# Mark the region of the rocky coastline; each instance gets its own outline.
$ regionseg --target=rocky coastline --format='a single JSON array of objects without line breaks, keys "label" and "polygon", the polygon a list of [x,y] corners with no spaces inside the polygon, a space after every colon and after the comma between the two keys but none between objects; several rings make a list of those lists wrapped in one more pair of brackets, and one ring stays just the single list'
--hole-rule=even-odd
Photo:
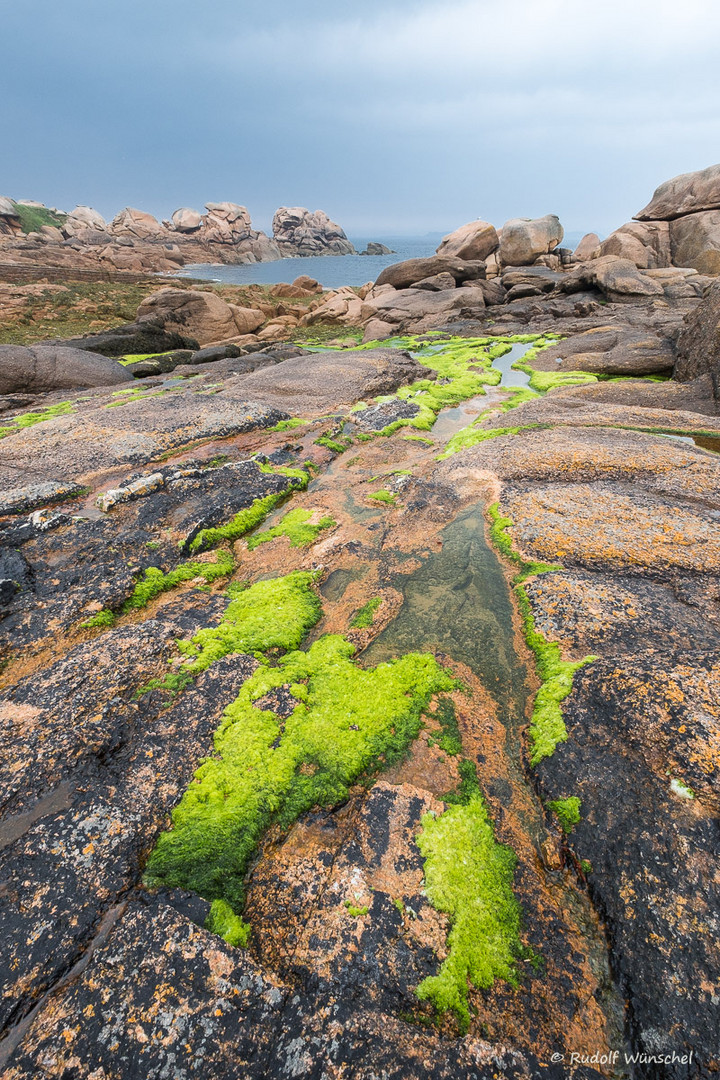
[{"label": "rocky coastline", "polygon": [[[0,284],[0,882],[0,1072],[10,1080],[251,1078],[473,1080],[712,1080],[720,1069],[717,846],[720,786],[720,165],[661,184],[645,209],[602,242],[591,234],[569,252],[558,217],[467,223],[444,238],[434,256],[389,265],[373,283],[328,291],[307,275],[273,288],[147,284],[113,317],[88,309],[91,286]],[[162,249],[168,235],[188,261],[195,251],[342,253],[343,231],[306,211],[278,211],[273,239],[253,234],[244,208],[210,204],[204,217],[184,209],[143,238],[133,210],[106,226],[76,215],[68,236],[102,232],[106,248],[83,240],[1,238],[0,256],[44,260],[59,251]]]}]

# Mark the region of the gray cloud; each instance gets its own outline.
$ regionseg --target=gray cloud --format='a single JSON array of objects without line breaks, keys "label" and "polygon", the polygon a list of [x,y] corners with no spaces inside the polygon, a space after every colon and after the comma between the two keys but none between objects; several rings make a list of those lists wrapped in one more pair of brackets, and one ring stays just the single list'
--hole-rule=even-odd
[{"label": "gray cloud", "polygon": [[686,0],[682,6],[663,0],[607,0],[601,5],[575,0],[444,0],[422,3],[370,0],[362,4],[277,0],[273,5],[210,0],[203,5],[181,0],[30,0],[4,13],[0,68],[6,125],[0,160],[0,192],[67,206],[81,200],[110,215],[129,203],[166,217],[177,206],[228,198],[248,205],[256,222],[264,226],[279,203],[321,206],[353,232],[445,230],[479,215],[501,224],[509,215],[558,212],[568,229],[610,230],[646,202],[657,183],[679,172],[704,167],[719,158],[720,10],[708,0]]}]

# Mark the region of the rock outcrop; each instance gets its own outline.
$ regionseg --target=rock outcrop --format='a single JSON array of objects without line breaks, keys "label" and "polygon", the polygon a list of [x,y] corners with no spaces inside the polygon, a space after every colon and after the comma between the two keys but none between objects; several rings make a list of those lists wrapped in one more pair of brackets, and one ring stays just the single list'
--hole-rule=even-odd
[{"label": "rock outcrop", "polygon": [[550,253],[560,245],[564,235],[564,231],[557,216],[549,214],[539,219],[517,218],[508,220],[502,227],[499,249],[499,262],[505,266],[520,266],[531,265],[539,257]]},{"label": "rock outcrop", "polygon": [[265,314],[257,309],[240,307],[226,302],[212,292],[197,292],[193,290],[166,288],[153,294],[138,307],[137,321],[149,320],[162,326],[167,331],[190,335],[202,345],[251,333],[259,328],[265,320]]},{"label": "rock outcrop", "polygon": [[452,256],[458,258],[472,260],[485,260],[490,255],[497,250],[500,242],[494,226],[484,221],[478,220],[465,224],[444,237],[437,249],[437,254],[441,256]]},{"label": "rock outcrop", "polygon": [[357,253],[340,226],[333,222],[324,211],[319,210],[312,212],[305,208],[296,207],[292,208],[282,207],[275,212],[272,225],[273,238],[283,256],[312,256],[328,254],[343,255]]},{"label": "rock outcrop", "polygon": [[685,324],[677,338],[677,361],[673,377],[682,383],[706,374],[710,375],[713,381],[715,399],[720,402],[720,283],[716,283],[711,286],[702,303],[686,316]]},{"label": "rock outcrop", "polygon": [[663,220],[668,221],[689,214],[710,210],[720,209],[720,165],[714,165],[702,170],[677,176],[661,184],[655,191],[649,204],[635,215],[636,220],[643,221]]},{"label": "rock outcrop", "polygon": [[121,364],[100,354],[65,346],[40,345],[32,347],[9,345],[0,345],[0,394],[12,394],[20,392],[42,393],[55,390],[85,387],[100,387],[132,382],[132,377]]}]

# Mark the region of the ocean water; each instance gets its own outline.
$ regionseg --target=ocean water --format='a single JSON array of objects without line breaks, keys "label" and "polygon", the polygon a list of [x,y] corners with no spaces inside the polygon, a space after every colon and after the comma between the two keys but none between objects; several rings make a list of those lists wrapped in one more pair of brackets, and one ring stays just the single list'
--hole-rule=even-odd
[{"label": "ocean water", "polygon": [[433,255],[442,238],[441,233],[423,237],[399,237],[377,236],[366,238],[349,237],[357,250],[363,250],[370,239],[392,248],[395,254],[383,256],[323,256],[299,258],[287,258],[272,262],[244,265],[198,264],[185,266],[177,275],[231,284],[266,284],[289,283],[304,273],[317,280],[325,288],[336,288],[344,285],[359,286],[375,280],[385,267],[402,260]]},{"label": "ocean water", "polygon": [[[299,258],[287,258],[271,262],[246,265],[196,264],[185,266],[176,276],[197,278],[205,280],[237,285],[290,283],[299,276],[305,274],[317,280],[325,289],[336,288],[346,285],[357,286],[374,281],[385,267],[406,259],[426,257],[434,255],[443,235],[439,233],[416,237],[397,237],[377,235],[367,238],[349,237],[358,251],[363,250],[371,239],[391,247],[394,253],[386,256],[323,256]],[[579,232],[566,233],[562,246],[574,248],[583,234]]]}]

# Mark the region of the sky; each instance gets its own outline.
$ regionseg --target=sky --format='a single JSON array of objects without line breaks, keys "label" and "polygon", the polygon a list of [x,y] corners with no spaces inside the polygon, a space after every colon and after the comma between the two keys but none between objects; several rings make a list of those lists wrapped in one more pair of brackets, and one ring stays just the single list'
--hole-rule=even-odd
[{"label": "sky", "polygon": [[661,181],[720,161],[720,6],[713,0],[429,0],[203,0],[0,0],[0,99],[4,104],[0,142],[0,195],[36,199],[67,210],[80,202],[110,218],[127,204],[166,218],[180,205],[202,209],[206,201],[233,201],[249,207],[255,227],[267,229],[279,205],[322,208],[353,237],[445,232],[478,217],[500,225],[509,217],[558,213],[567,231],[611,232],[645,205]]}]

